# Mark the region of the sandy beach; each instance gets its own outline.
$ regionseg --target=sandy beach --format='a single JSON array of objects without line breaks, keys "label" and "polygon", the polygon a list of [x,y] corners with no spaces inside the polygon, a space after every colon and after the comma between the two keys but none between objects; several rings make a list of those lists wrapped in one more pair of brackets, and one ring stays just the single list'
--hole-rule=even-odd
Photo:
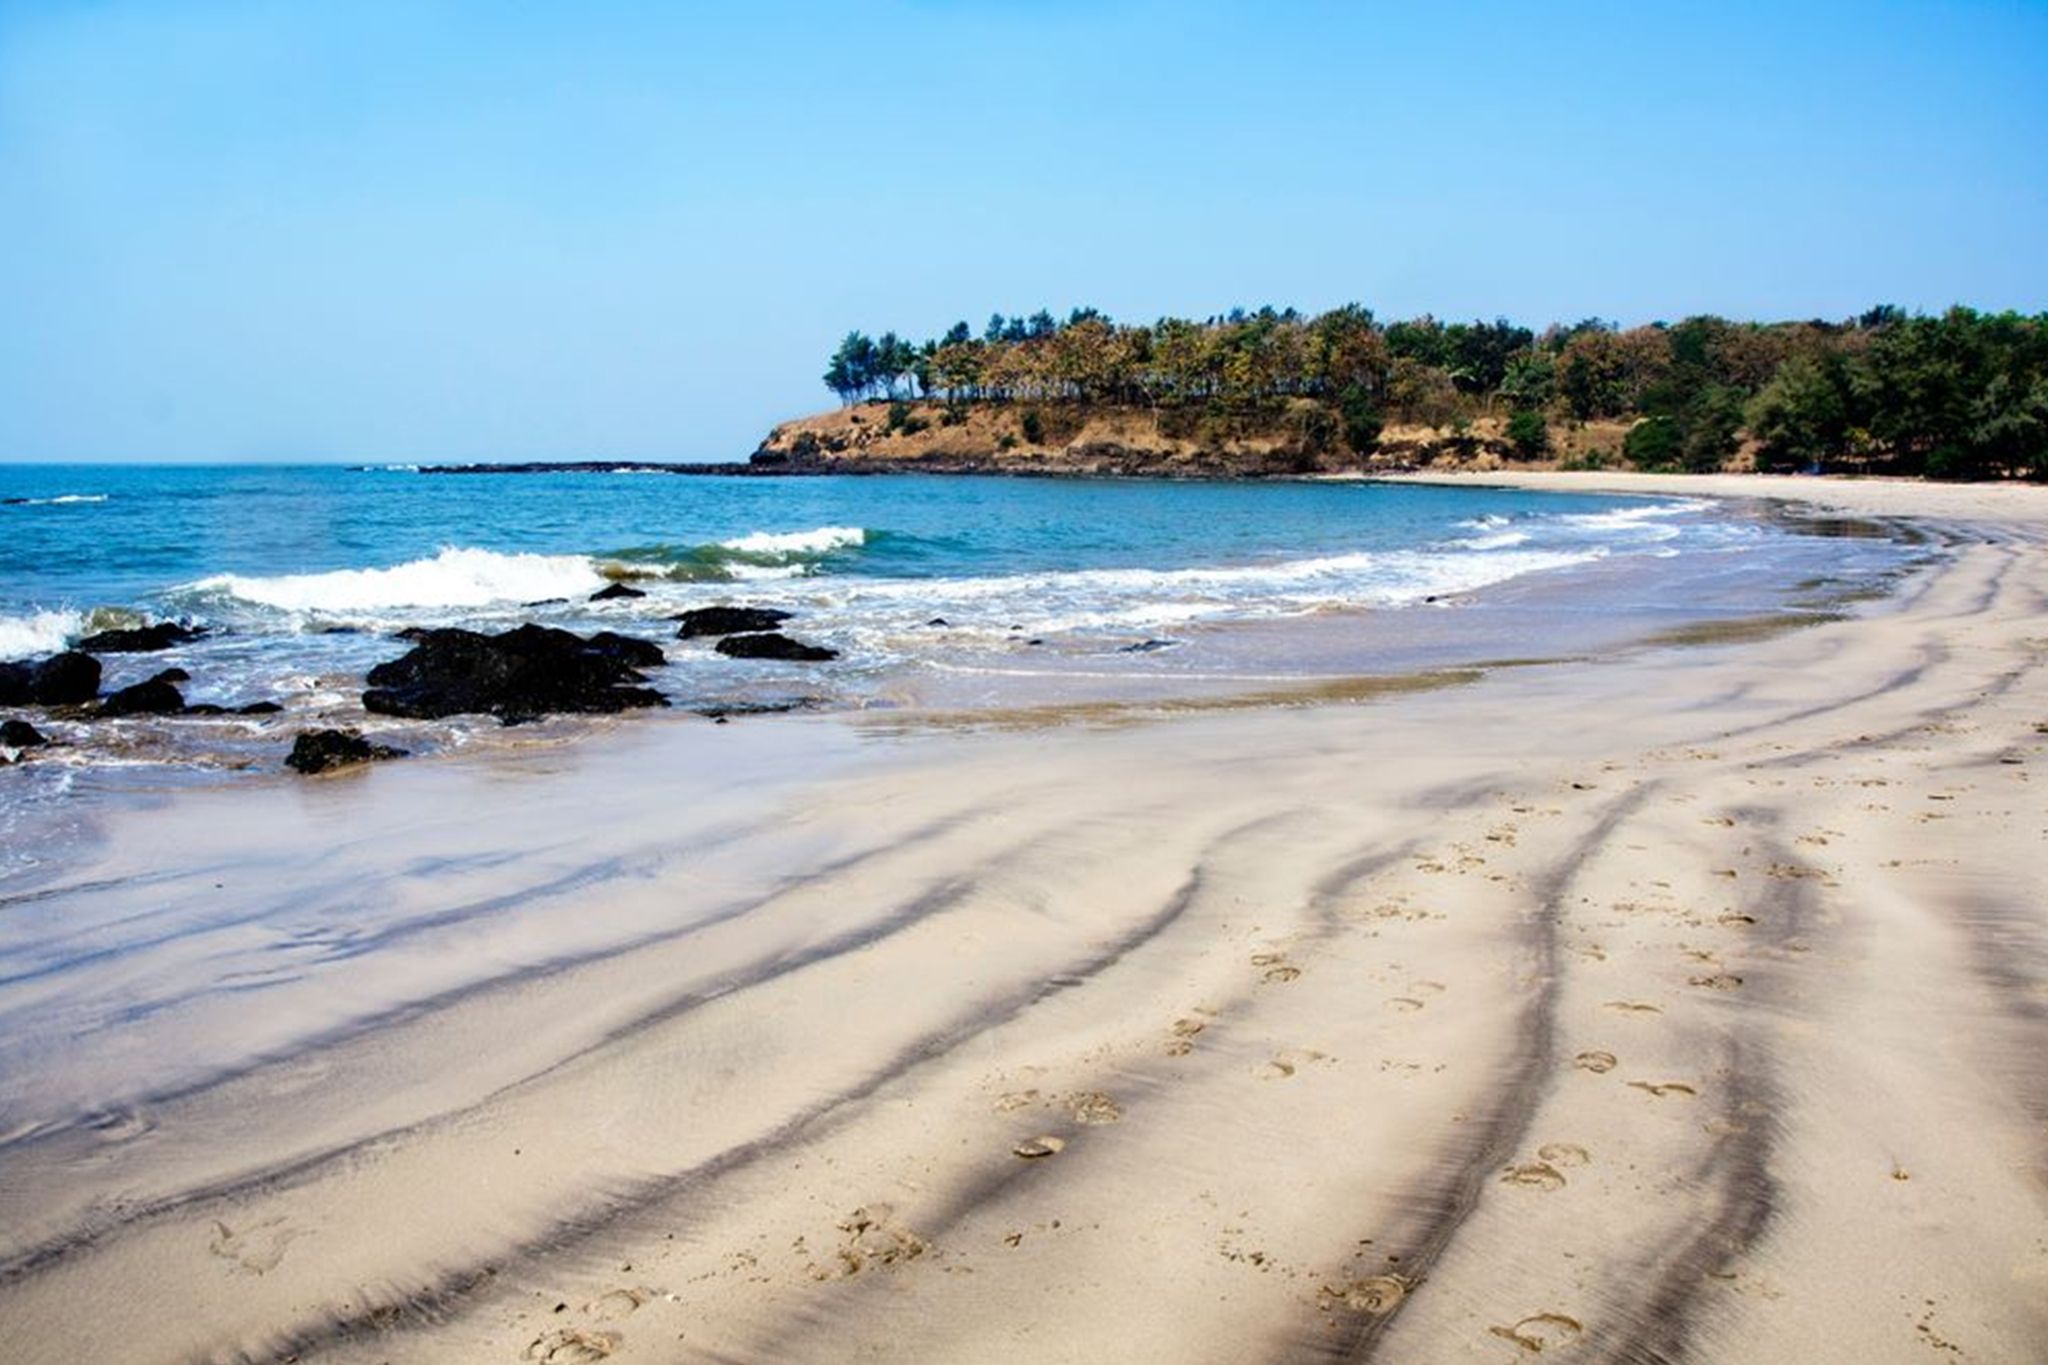
[{"label": "sandy beach", "polygon": [[1439,676],[1292,704],[1025,716],[1013,725],[819,715],[615,730],[579,744],[170,796],[96,816],[60,877],[0,900],[21,969],[0,982],[0,1355],[13,1362],[1043,1362],[2020,1361],[2048,1358],[2048,794],[2048,489],[1766,479],[1484,475],[1526,487],[1786,499],[1922,525],[1932,553],[1892,597],[1825,624],[1746,639]]}]

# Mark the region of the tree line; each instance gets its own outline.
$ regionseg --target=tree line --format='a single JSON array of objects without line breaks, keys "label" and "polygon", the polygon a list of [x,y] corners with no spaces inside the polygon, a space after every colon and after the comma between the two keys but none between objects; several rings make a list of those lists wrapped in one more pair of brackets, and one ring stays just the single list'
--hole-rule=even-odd
[{"label": "tree line", "polygon": [[1760,468],[1854,470],[1948,477],[2048,477],[2048,314],[1986,313],[1959,307],[1931,316],[1881,306],[1848,321],[1740,322],[1707,315],[1625,329],[1598,319],[1536,331],[1506,321],[1445,323],[1430,316],[1384,323],[1355,303],[1314,316],[1269,307],[1195,320],[1168,317],[1151,324],[1119,324],[1095,309],[992,318],[978,333],[964,321],[928,341],[850,332],[833,354],[823,379],[841,401],[927,399],[957,408],[973,403],[1100,404],[1206,410],[1245,417],[1310,414],[1356,454],[1370,454],[1388,422],[1461,432],[1481,417],[1499,417],[1516,454],[1546,455],[1553,425],[1606,421],[1628,423],[1625,456],[1641,468],[1715,469],[1746,449]]}]

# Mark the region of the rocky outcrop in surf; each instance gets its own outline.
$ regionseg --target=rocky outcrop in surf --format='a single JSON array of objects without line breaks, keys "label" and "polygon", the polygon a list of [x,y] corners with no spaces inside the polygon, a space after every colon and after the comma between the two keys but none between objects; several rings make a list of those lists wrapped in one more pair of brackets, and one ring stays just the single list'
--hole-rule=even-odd
[{"label": "rocky outcrop in surf", "polygon": [[717,606],[687,611],[671,619],[680,623],[675,638],[688,639],[770,631],[791,617],[791,613],[775,609]]},{"label": "rocky outcrop in surf", "polygon": [[779,660],[803,662],[819,662],[837,659],[838,652],[827,647],[810,645],[775,632],[730,635],[720,639],[714,647],[719,654],[734,658]]},{"label": "rocky outcrop in surf", "polygon": [[659,662],[659,646],[607,633],[586,639],[567,631],[529,624],[495,635],[459,629],[421,629],[404,633],[415,646],[407,655],[369,670],[363,704],[371,712],[417,719],[435,719],[456,714],[491,714],[508,724],[564,713],[600,714],[668,704],[637,669]]},{"label": "rocky outcrop in surf", "polygon": [[40,660],[21,663],[0,663],[0,705],[66,706],[87,703],[98,695],[102,668],[97,660],[84,653],[68,651]]},{"label": "rocky outcrop in surf", "polygon": [[155,652],[198,640],[208,633],[203,629],[189,627],[175,622],[161,622],[144,627],[103,631],[80,640],[75,647],[80,652],[89,654]]},{"label": "rocky outcrop in surf", "polygon": [[292,751],[284,761],[286,766],[306,776],[370,762],[406,756],[407,751],[367,741],[353,731],[326,729],[301,733],[296,737]]},{"label": "rocky outcrop in surf", "polygon": [[99,706],[98,715],[111,718],[139,715],[181,715],[186,709],[185,699],[175,684],[190,678],[181,668],[162,672],[145,681],[113,692]]}]

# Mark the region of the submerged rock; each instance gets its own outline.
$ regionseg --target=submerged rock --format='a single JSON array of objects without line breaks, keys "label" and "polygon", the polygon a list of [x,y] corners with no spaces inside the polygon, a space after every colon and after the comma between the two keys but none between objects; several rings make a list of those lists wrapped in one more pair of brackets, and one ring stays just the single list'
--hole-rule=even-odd
[{"label": "submerged rock", "polygon": [[102,666],[89,655],[74,651],[62,653],[37,661],[17,663],[0,663],[0,705],[28,705],[57,706],[83,704],[98,695]]},{"label": "submerged rock", "polygon": [[1165,639],[1149,638],[1143,641],[1119,646],[1117,653],[1149,653],[1174,647],[1181,642]]},{"label": "submerged rock", "polygon": [[235,713],[244,716],[254,716],[276,714],[281,712],[285,709],[279,702],[268,700],[263,700],[243,705],[235,709]]},{"label": "submerged rock", "polygon": [[174,683],[173,674],[180,680],[185,676],[182,670],[169,670],[143,682],[112,692],[99,706],[98,715],[112,717],[148,714],[157,715],[181,714],[186,710],[185,700]]},{"label": "submerged rock", "polygon": [[770,631],[781,622],[791,618],[791,613],[773,609],[730,607],[697,608],[672,618],[680,623],[676,638],[685,639]]},{"label": "submerged rock", "polygon": [[16,719],[0,723],[0,747],[21,750],[46,746],[49,740],[30,723]]},{"label": "submerged rock", "polygon": [[145,627],[104,631],[87,637],[75,646],[79,651],[92,654],[111,653],[155,652],[202,638],[207,633],[202,629],[192,628],[171,622],[162,622]]},{"label": "submerged rock", "polygon": [[369,670],[363,704],[370,712],[428,719],[458,714],[492,714],[509,724],[557,713],[611,713],[631,708],[667,706],[666,698],[649,688],[632,685],[646,682],[626,656],[647,659],[646,650],[660,651],[649,643],[610,635],[587,640],[567,631],[530,624],[494,636],[453,628],[406,631],[402,634],[416,646],[402,657]]},{"label": "submerged rock", "polygon": [[647,595],[644,591],[633,588],[622,583],[615,582],[592,594],[588,600],[594,602],[638,598],[642,598]]},{"label": "submerged rock", "polygon": [[837,659],[838,651],[829,648],[806,644],[774,632],[730,635],[719,640],[714,648],[721,654],[736,658],[781,660],[810,662]]},{"label": "submerged rock", "polygon": [[406,756],[407,751],[367,741],[355,732],[328,729],[300,733],[284,765],[303,774],[311,775],[366,762]]}]

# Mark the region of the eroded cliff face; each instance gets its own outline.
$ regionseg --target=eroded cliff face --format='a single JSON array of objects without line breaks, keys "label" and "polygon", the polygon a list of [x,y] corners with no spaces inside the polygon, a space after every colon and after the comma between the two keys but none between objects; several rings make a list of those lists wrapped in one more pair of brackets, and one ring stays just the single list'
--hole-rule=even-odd
[{"label": "eroded cliff face", "polygon": [[[1389,470],[1450,461],[1482,468],[1509,460],[1512,452],[1498,419],[1482,419],[1462,435],[1425,427],[1388,427],[1374,451],[1363,456],[1347,448],[1327,407],[1304,399],[1271,411],[1244,415],[1185,410],[1055,404],[983,403],[954,408],[938,402],[859,404],[777,425],[752,457],[753,465],[855,472],[897,471],[1042,473],[1170,477],[1266,477]],[[1619,443],[1619,432],[1578,431],[1553,438],[1565,455],[1573,453],[1572,437],[1588,450]]]}]

